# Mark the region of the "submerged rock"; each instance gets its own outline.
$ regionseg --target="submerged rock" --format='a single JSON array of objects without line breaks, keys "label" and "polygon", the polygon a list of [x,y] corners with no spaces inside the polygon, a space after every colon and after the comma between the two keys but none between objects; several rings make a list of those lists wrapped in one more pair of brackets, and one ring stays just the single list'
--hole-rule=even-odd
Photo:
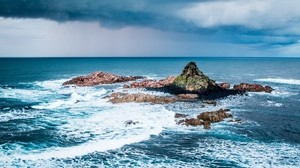
[{"label": "submerged rock", "polygon": [[177,100],[173,97],[166,97],[151,95],[140,93],[131,94],[123,93],[114,93],[109,96],[109,101],[113,103],[126,103],[130,102],[143,103],[147,103],[145,102],[156,104],[160,104],[173,103]]},{"label": "submerged rock", "polygon": [[114,74],[98,71],[100,72],[95,72],[90,74],[86,76],[82,76],[76,77],[70,80],[63,83],[63,85],[69,85],[86,86],[92,86],[102,84],[110,84],[124,82],[132,81],[143,78],[144,77],[138,76],[119,76]]},{"label": "submerged rock", "polygon": [[175,77],[171,76],[165,79],[157,80],[146,80],[139,82],[134,82],[129,85],[125,85],[122,87],[127,88],[159,88],[171,85],[175,79]]},{"label": "submerged rock", "polygon": [[188,116],[188,115],[185,114],[175,113],[175,118],[184,118]]},{"label": "submerged rock", "polygon": [[234,89],[240,91],[255,92],[264,92],[271,93],[274,89],[269,86],[263,86],[259,84],[255,84],[241,83],[242,84],[234,85]]},{"label": "submerged rock", "polygon": [[141,122],[137,121],[128,120],[124,122],[125,126],[133,125],[140,124],[140,123]]},{"label": "submerged rock", "polygon": [[198,68],[195,62],[191,62],[186,65],[181,74],[177,77],[176,78],[172,84],[173,85],[182,89],[189,91],[193,91],[201,93],[202,92],[210,91],[214,90],[219,89],[219,86],[213,80],[209,79],[209,77],[203,74]]},{"label": "submerged rock", "polygon": [[214,100],[202,100],[202,103],[211,105],[216,106],[217,104],[218,103]]}]

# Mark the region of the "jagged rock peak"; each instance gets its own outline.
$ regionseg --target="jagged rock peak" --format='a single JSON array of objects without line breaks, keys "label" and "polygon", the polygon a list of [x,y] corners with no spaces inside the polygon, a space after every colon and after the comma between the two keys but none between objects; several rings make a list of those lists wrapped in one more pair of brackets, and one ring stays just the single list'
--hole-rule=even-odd
[{"label": "jagged rock peak", "polygon": [[192,76],[202,76],[203,74],[198,68],[195,62],[189,62],[185,67],[182,72],[181,75],[185,75],[189,77]]}]

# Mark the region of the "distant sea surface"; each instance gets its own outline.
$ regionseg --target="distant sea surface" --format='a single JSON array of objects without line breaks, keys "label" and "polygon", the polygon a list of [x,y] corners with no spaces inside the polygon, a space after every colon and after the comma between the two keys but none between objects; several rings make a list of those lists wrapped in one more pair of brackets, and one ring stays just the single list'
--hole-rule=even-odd
[{"label": "distant sea surface", "polygon": [[[300,58],[196,58],[189,58],[0,58],[0,167],[152,167],[300,167]],[[205,74],[218,82],[229,82],[231,85],[244,82],[268,85],[275,89],[271,94],[265,93],[250,93],[217,100],[217,106],[207,106],[201,108],[201,102],[181,102],[165,105],[153,105],[145,103],[110,104],[105,97],[113,92],[123,91],[123,84],[101,85],[94,87],[63,87],[62,83],[76,76],[88,74],[95,71],[103,71],[121,75],[134,75],[145,76],[151,79],[161,79],[171,75],[175,76],[180,74],[185,65],[191,61],[195,61],[200,69]],[[197,116],[200,112],[216,110],[222,108],[229,108],[235,118],[241,119],[241,123],[226,122],[214,123],[211,130],[205,130],[201,127],[189,127],[176,124],[174,116],[176,112]],[[127,92],[140,92],[158,95],[165,95],[165,93],[134,89]],[[126,126],[126,120],[139,121],[139,124]]]}]

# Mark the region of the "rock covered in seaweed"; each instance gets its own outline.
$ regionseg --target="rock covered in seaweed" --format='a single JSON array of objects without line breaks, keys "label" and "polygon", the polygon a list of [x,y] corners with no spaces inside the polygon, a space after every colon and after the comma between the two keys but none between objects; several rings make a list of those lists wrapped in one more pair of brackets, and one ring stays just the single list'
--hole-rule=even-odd
[{"label": "rock covered in seaweed", "polygon": [[274,89],[272,87],[268,86],[263,86],[259,84],[255,84],[241,83],[242,84],[234,85],[234,89],[240,91],[256,92],[264,92],[271,93]]},{"label": "rock covered in seaweed", "polygon": [[172,84],[173,85],[180,88],[184,90],[191,91],[199,92],[199,93],[203,92],[216,90],[221,88],[214,82],[216,81],[212,80],[207,76],[202,73],[198,68],[195,62],[191,62],[186,65],[181,74],[177,77],[176,78]]},{"label": "rock covered in seaweed", "polygon": [[119,76],[114,74],[98,71],[100,72],[95,72],[90,74],[86,76],[82,76],[76,77],[70,80],[63,83],[63,85],[69,85],[86,86],[92,86],[102,84],[110,84],[124,82],[132,81],[143,78],[144,77],[138,76]]}]

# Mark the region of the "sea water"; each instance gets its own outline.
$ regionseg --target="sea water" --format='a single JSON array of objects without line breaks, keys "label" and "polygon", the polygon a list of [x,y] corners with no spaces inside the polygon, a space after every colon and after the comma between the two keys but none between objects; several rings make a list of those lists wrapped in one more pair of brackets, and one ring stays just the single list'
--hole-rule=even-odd
[{"label": "sea water", "polygon": [[[300,59],[296,58],[26,58],[1,58],[0,63],[0,167],[300,167]],[[184,66],[191,61],[195,61],[201,70],[207,75],[218,82],[228,82],[233,85],[241,82],[258,83],[271,86],[275,89],[272,93],[250,93],[243,95],[231,96],[217,100],[217,106],[209,106],[201,107],[200,102],[180,102],[164,105],[154,105],[147,103],[136,103],[112,104],[105,97],[113,92],[123,91],[123,84],[101,85],[93,87],[63,87],[62,83],[76,76],[88,74],[95,71],[103,71],[121,75],[133,75],[144,76],[151,79],[161,79],[171,75],[179,75]],[[176,112],[188,114],[193,118],[202,112],[216,110],[220,108],[230,108],[235,118],[241,119],[242,123],[224,122],[212,124],[212,130],[205,130],[201,127],[190,127],[176,124],[174,116]],[[124,90],[131,93],[139,92],[158,95],[169,95],[165,93],[149,91],[142,89]],[[125,125],[127,120],[138,121],[137,125]]]}]

